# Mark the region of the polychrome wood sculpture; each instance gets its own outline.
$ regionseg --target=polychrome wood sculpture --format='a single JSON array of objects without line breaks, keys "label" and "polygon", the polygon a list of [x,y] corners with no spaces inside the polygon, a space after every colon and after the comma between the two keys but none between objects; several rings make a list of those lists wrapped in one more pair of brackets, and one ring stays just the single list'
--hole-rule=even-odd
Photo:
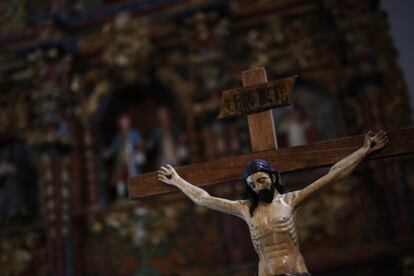
[{"label": "polychrome wood sculpture", "polygon": [[167,184],[177,187],[198,205],[239,217],[247,223],[255,250],[259,256],[259,276],[282,275],[309,275],[305,262],[300,252],[295,221],[295,213],[303,204],[321,194],[327,188],[350,174],[357,165],[368,155],[383,148],[388,141],[385,132],[381,131],[376,133],[370,132],[366,135],[363,146],[359,149],[341,160],[331,167],[328,173],[301,190],[287,193],[283,193],[283,188],[279,182],[279,173],[271,167],[267,161],[259,159],[248,162],[243,171],[243,177],[250,199],[233,201],[211,196],[204,190],[191,184],[179,176],[173,167],[169,165],[158,170],[158,179]]}]

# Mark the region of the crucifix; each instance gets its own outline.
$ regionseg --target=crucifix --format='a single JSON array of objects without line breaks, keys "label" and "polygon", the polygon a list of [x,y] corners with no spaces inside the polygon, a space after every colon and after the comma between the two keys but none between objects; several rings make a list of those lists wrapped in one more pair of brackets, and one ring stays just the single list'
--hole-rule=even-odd
[{"label": "crucifix", "polygon": [[[291,91],[294,81],[294,77],[268,82],[265,68],[256,68],[242,73],[243,88],[224,91],[224,104],[219,116],[228,117],[247,114],[252,149],[252,153],[240,156],[174,168],[166,164],[158,172],[146,173],[129,179],[129,197],[135,199],[174,192],[179,189],[198,205],[239,217],[247,223],[254,247],[259,256],[259,276],[282,275],[310,275],[299,248],[295,220],[295,214],[303,204],[321,194],[327,188],[350,174],[355,167],[365,158],[381,158],[414,153],[414,127],[387,131],[370,132],[363,137],[362,135],[319,142],[302,146],[278,149],[276,134],[271,108],[289,104]],[[333,165],[327,174],[300,190],[284,193],[284,187],[280,183],[280,173],[326,166]],[[200,187],[234,182],[241,179],[250,198],[246,200],[229,200],[212,196]],[[391,141],[383,151],[389,139]]]}]

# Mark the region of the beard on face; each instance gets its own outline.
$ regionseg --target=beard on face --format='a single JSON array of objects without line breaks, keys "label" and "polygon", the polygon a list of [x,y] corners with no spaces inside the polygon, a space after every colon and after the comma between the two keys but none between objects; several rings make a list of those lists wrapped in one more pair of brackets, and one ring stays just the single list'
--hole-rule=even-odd
[{"label": "beard on face", "polygon": [[273,201],[274,193],[274,189],[275,189],[273,185],[271,185],[271,188],[265,188],[260,190],[258,194],[259,201],[262,201],[266,203],[271,203]]}]

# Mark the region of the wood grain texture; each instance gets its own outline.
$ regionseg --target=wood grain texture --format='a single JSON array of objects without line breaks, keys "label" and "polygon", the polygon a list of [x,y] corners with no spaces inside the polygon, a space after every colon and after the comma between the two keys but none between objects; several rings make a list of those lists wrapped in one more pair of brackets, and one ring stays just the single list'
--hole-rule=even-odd
[{"label": "wood grain texture", "polygon": [[277,138],[275,129],[274,124],[272,110],[267,110],[269,111],[265,111],[258,113],[248,115],[248,122],[250,138],[251,148],[252,152],[257,152],[269,150],[278,148],[277,143]]},{"label": "wood grain texture", "polygon": [[[190,165],[176,168],[178,173],[184,178],[196,186],[206,186],[229,183],[241,180],[241,172],[245,164],[250,160],[260,158],[268,161],[282,173],[306,169],[328,166],[333,164],[363,145],[364,135],[354,136],[324,141],[302,146],[252,153],[236,157],[232,157],[218,160]],[[152,172],[129,178],[129,195],[130,199],[135,199],[169,193],[179,191],[176,188],[160,182],[156,179],[156,172]],[[414,127],[391,130],[387,131],[390,143],[383,150],[372,155],[368,158],[382,158],[410,154],[414,153]]]},{"label": "wood grain texture", "polygon": [[[253,152],[263,151],[277,148],[277,140],[275,128],[273,120],[272,110],[268,110],[257,113],[248,115],[248,121],[250,137],[251,146]],[[267,74],[264,68],[261,67],[242,72],[242,80],[243,86],[249,86],[261,84],[267,82]]]},{"label": "wood grain texture", "polygon": [[218,118],[229,118],[266,111],[270,109],[288,105],[290,106],[292,90],[297,76],[292,76],[252,86],[246,86],[223,91],[223,101]]}]

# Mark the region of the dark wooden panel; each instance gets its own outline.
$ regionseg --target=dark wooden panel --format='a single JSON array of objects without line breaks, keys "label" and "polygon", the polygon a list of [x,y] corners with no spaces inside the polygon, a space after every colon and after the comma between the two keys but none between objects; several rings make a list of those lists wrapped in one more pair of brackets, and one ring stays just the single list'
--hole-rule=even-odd
[{"label": "dark wooden panel", "polygon": [[[302,146],[252,153],[236,157],[232,157],[219,160],[195,164],[177,168],[178,173],[184,178],[195,185],[200,186],[206,186],[224,183],[239,181],[243,166],[250,160],[259,158],[267,160],[282,173],[304,169],[321,167],[331,165],[362,146],[364,135],[354,136],[324,141]],[[178,190],[174,187],[169,186],[160,182],[156,178],[156,172],[151,172],[130,178],[129,183],[129,194],[131,199],[135,199],[150,196],[174,192]],[[390,142],[385,149],[370,156],[370,158],[382,158],[414,153],[414,128],[404,128],[387,131]]]}]

